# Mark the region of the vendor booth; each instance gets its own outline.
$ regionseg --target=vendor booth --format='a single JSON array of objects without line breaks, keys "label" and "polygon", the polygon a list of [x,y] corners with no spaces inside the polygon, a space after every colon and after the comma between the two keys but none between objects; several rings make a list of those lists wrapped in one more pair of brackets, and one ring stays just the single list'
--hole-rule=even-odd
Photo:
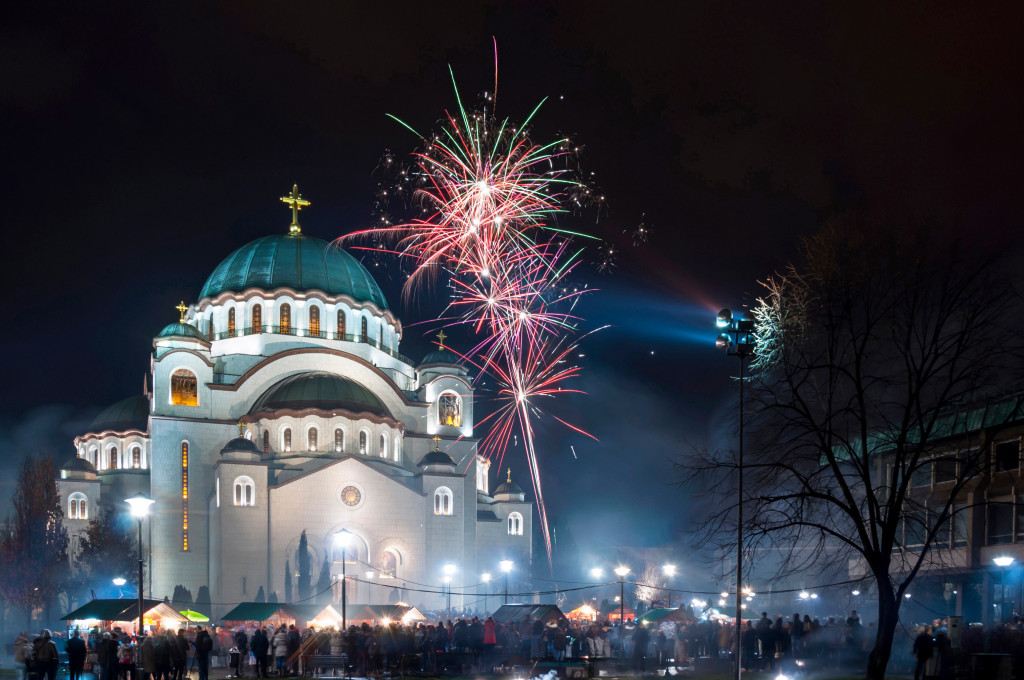
[{"label": "vendor booth", "polygon": [[492,618],[497,623],[521,623],[527,615],[530,621],[540,620],[547,625],[559,625],[566,620],[566,617],[556,605],[513,604],[507,604],[500,607],[493,613]]},{"label": "vendor booth", "polygon": [[[137,634],[138,618],[138,601],[121,599],[96,599],[69,613],[62,618],[68,622],[69,629],[87,630],[97,626],[105,629],[118,628],[133,634]],[[188,619],[168,604],[160,600],[143,600],[143,621],[147,632],[168,629],[175,629],[188,622]]]}]

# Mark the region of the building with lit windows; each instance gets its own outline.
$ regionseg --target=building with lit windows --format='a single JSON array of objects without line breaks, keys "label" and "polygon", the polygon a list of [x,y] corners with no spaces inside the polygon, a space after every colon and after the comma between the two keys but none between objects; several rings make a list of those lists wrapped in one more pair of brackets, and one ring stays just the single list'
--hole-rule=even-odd
[{"label": "building with lit windows", "polygon": [[[284,601],[287,563],[295,585],[299,537],[306,530],[315,585],[325,559],[333,576],[342,573],[341,555],[333,536],[344,528],[354,536],[346,552],[347,573],[360,579],[349,585],[349,602],[380,604],[392,602],[405,584],[441,584],[443,566],[454,564],[452,607],[460,606],[460,586],[474,585],[501,560],[510,559],[527,571],[531,556],[532,504],[509,478],[492,493],[489,463],[477,454],[472,379],[443,341],[418,364],[399,353],[402,327],[370,273],[344,249],[300,232],[292,191],[293,221],[289,232],[262,237],[230,253],[209,276],[194,303],[179,306],[180,318],[155,336],[145,392],[107,407],[74,442],[78,456],[62,469],[59,484],[73,547],[103,498],[116,505],[135,492],[144,491],[156,501],[143,529],[151,567],[145,586],[151,597],[165,597],[180,583],[195,593],[206,584],[216,604],[252,600],[260,588]],[[410,601],[431,608],[440,607],[443,596],[408,594]]]}]

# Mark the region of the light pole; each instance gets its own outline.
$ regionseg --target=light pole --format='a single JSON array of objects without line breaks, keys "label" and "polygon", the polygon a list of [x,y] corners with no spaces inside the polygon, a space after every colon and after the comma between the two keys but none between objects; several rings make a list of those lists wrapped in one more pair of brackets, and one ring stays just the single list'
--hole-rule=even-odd
[{"label": "light pole", "polygon": [[1005,595],[1005,577],[1006,569],[1015,562],[1015,558],[1008,556],[998,556],[993,559],[993,563],[1000,568],[1000,592],[999,615],[999,620],[996,622],[1001,624],[1006,618],[1004,610],[1006,598]]},{"label": "light pole", "polygon": [[455,564],[448,563],[443,566],[444,582],[446,584],[447,596],[447,618],[451,620],[451,585],[453,576],[457,570]]},{"label": "light pole", "polygon": [[738,466],[737,538],[736,611],[735,668],[737,680],[741,680],[742,597],[743,523],[743,404],[745,360],[754,354],[753,335],[755,323],[751,319],[734,318],[730,309],[724,308],[717,314],[717,325],[722,331],[716,340],[716,348],[727,351],[728,356],[737,356],[740,361],[739,390]]},{"label": "light pole", "polygon": [[499,562],[499,566],[504,573],[505,577],[504,604],[508,604],[509,578],[509,573],[512,569],[514,565],[511,560],[504,560]]},{"label": "light pole", "polygon": [[[155,501],[144,493],[140,492],[124,501],[129,504],[131,515],[138,521],[138,625],[137,636],[141,636],[144,630],[143,575],[143,567],[144,563],[143,552],[142,521],[148,516],[151,507]],[[142,669],[138,666],[138,678],[142,679]]]},{"label": "light pole", "polygon": [[342,529],[334,534],[334,545],[341,548],[342,554],[342,631],[347,631],[347,607],[346,554],[347,548],[352,538],[353,534],[346,529]]},{"label": "light pole", "polygon": [[484,588],[484,613],[486,617],[488,610],[488,605],[489,585],[491,578],[491,574],[486,572],[481,575]]},{"label": "light pole", "polygon": [[[665,564],[662,568],[663,574],[669,579],[673,578],[676,573],[676,566],[673,564]],[[670,587],[668,590],[668,608],[671,609],[672,607],[672,591]]]},{"label": "light pole", "polygon": [[624,641],[624,577],[630,573],[630,569],[625,566],[620,566],[615,568],[614,572],[620,578],[620,638]]}]

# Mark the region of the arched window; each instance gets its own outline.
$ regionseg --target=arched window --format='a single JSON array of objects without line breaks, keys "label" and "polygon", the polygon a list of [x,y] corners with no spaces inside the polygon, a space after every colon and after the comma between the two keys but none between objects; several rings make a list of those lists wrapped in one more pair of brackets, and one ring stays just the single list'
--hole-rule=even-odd
[{"label": "arched window", "polygon": [[283,303],[280,308],[280,318],[279,329],[281,334],[291,334],[291,308],[289,303]]},{"label": "arched window", "polygon": [[253,306],[251,313],[251,328],[252,332],[257,334],[262,333],[262,307],[259,303]]},{"label": "arched window", "polygon": [[441,425],[456,427],[461,427],[462,423],[461,404],[461,397],[453,393],[443,393],[438,400],[438,420]]},{"label": "arched window", "polygon": [[131,448],[131,464],[132,468],[137,469],[141,469],[141,449],[138,445]]},{"label": "arched window", "polygon": [[108,469],[118,469],[118,451],[116,447],[111,447],[108,451]]},{"label": "arched window", "polygon": [[361,317],[361,342],[366,342],[369,340],[368,333],[368,322],[366,317]]},{"label": "arched window", "polygon": [[99,464],[98,451],[96,447],[90,449],[88,458],[91,463],[99,470]]},{"label": "arched window", "polygon": [[398,561],[397,556],[392,550],[386,550],[382,555],[379,572],[379,577],[383,579],[394,579],[397,575],[397,569]]},{"label": "arched window", "polygon": [[395,462],[401,462],[401,440],[397,435],[394,440],[393,453]]},{"label": "arched window", "polygon": [[188,535],[189,524],[188,501],[189,479],[189,442],[182,442],[181,447],[182,496],[182,551],[189,551],[189,545]]},{"label": "arched window", "polygon": [[220,508],[220,478],[216,476],[215,481],[215,497],[216,507]]},{"label": "arched window", "polygon": [[255,505],[255,486],[253,480],[247,476],[238,476],[234,482],[234,505],[242,507],[251,507]]},{"label": "arched window", "polygon": [[186,369],[176,369],[171,376],[171,405],[198,406],[198,401],[197,380],[195,375],[190,371]]},{"label": "arched window", "polygon": [[380,458],[387,458],[388,453],[387,446],[386,436],[382,433],[379,437],[379,448],[378,446],[379,453]]},{"label": "arched window", "polygon": [[318,306],[311,306],[309,310],[309,334],[313,337],[320,337],[321,332],[320,325],[320,311]]},{"label": "arched window", "polygon": [[236,331],[236,313],[233,307],[228,310],[228,322],[227,337],[235,337]]},{"label": "arched window", "polygon": [[282,449],[286,452],[290,452],[292,443],[291,436],[291,429],[286,427],[282,432]]},{"label": "arched window", "polygon": [[440,487],[435,491],[434,498],[434,515],[440,515],[449,516],[453,514],[453,496],[451,490],[446,487]]},{"label": "arched window", "polygon": [[337,339],[342,340],[346,340],[346,322],[345,311],[340,308],[337,312]]},{"label": "arched window", "polygon": [[514,536],[521,536],[523,533],[523,516],[518,512],[511,512],[508,517],[508,534]]},{"label": "arched window", "polygon": [[344,447],[344,431],[340,428],[336,428],[334,432],[334,448],[335,452],[342,452]]},{"label": "arched window", "polygon": [[367,452],[367,435],[366,431],[360,431],[359,436],[359,453],[365,455]]},{"label": "arched window", "polygon": [[307,433],[307,451],[316,451],[318,446],[318,431],[316,427],[310,427]]},{"label": "arched window", "polygon": [[69,495],[69,519],[88,519],[87,497],[82,492],[74,492]]},{"label": "arched window", "polygon": [[262,450],[264,454],[269,453],[270,439],[270,434],[268,430],[263,431],[262,446]]}]

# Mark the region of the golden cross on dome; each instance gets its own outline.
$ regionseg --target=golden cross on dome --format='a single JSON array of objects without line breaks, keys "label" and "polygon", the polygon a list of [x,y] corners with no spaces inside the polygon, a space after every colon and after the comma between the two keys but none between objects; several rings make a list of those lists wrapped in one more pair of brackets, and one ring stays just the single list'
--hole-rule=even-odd
[{"label": "golden cross on dome", "polygon": [[292,210],[292,221],[289,228],[289,234],[296,235],[302,232],[298,220],[298,214],[302,207],[309,206],[310,202],[302,198],[295,183],[291,192],[288,196],[280,197],[280,200],[290,206]]},{"label": "golden cross on dome", "polygon": [[437,435],[435,435],[433,439],[435,443],[435,451],[439,451],[439,443],[442,439]]},{"label": "golden cross on dome", "polygon": [[511,484],[511,469],[509,466],[507,473],[507,483]]},{"label": "golden cross on dome", "polygon": [[180,313],[179,323],[184,323],[185,319],[185,312],[189,309],[182,300],[175,308]]},{"label": "golden cross on dome", "polygon": [[448,336],[444,334],[443,329],[438,332],[437,337],[439,341],[439,345],[441,349],[444,349],[444,341]]},{"label": "golden cross on dome", "polygon": [[239,438],[243,438],[245,430],[245,425],[240,419],[237,424],[238,429],[239,433]]}]

